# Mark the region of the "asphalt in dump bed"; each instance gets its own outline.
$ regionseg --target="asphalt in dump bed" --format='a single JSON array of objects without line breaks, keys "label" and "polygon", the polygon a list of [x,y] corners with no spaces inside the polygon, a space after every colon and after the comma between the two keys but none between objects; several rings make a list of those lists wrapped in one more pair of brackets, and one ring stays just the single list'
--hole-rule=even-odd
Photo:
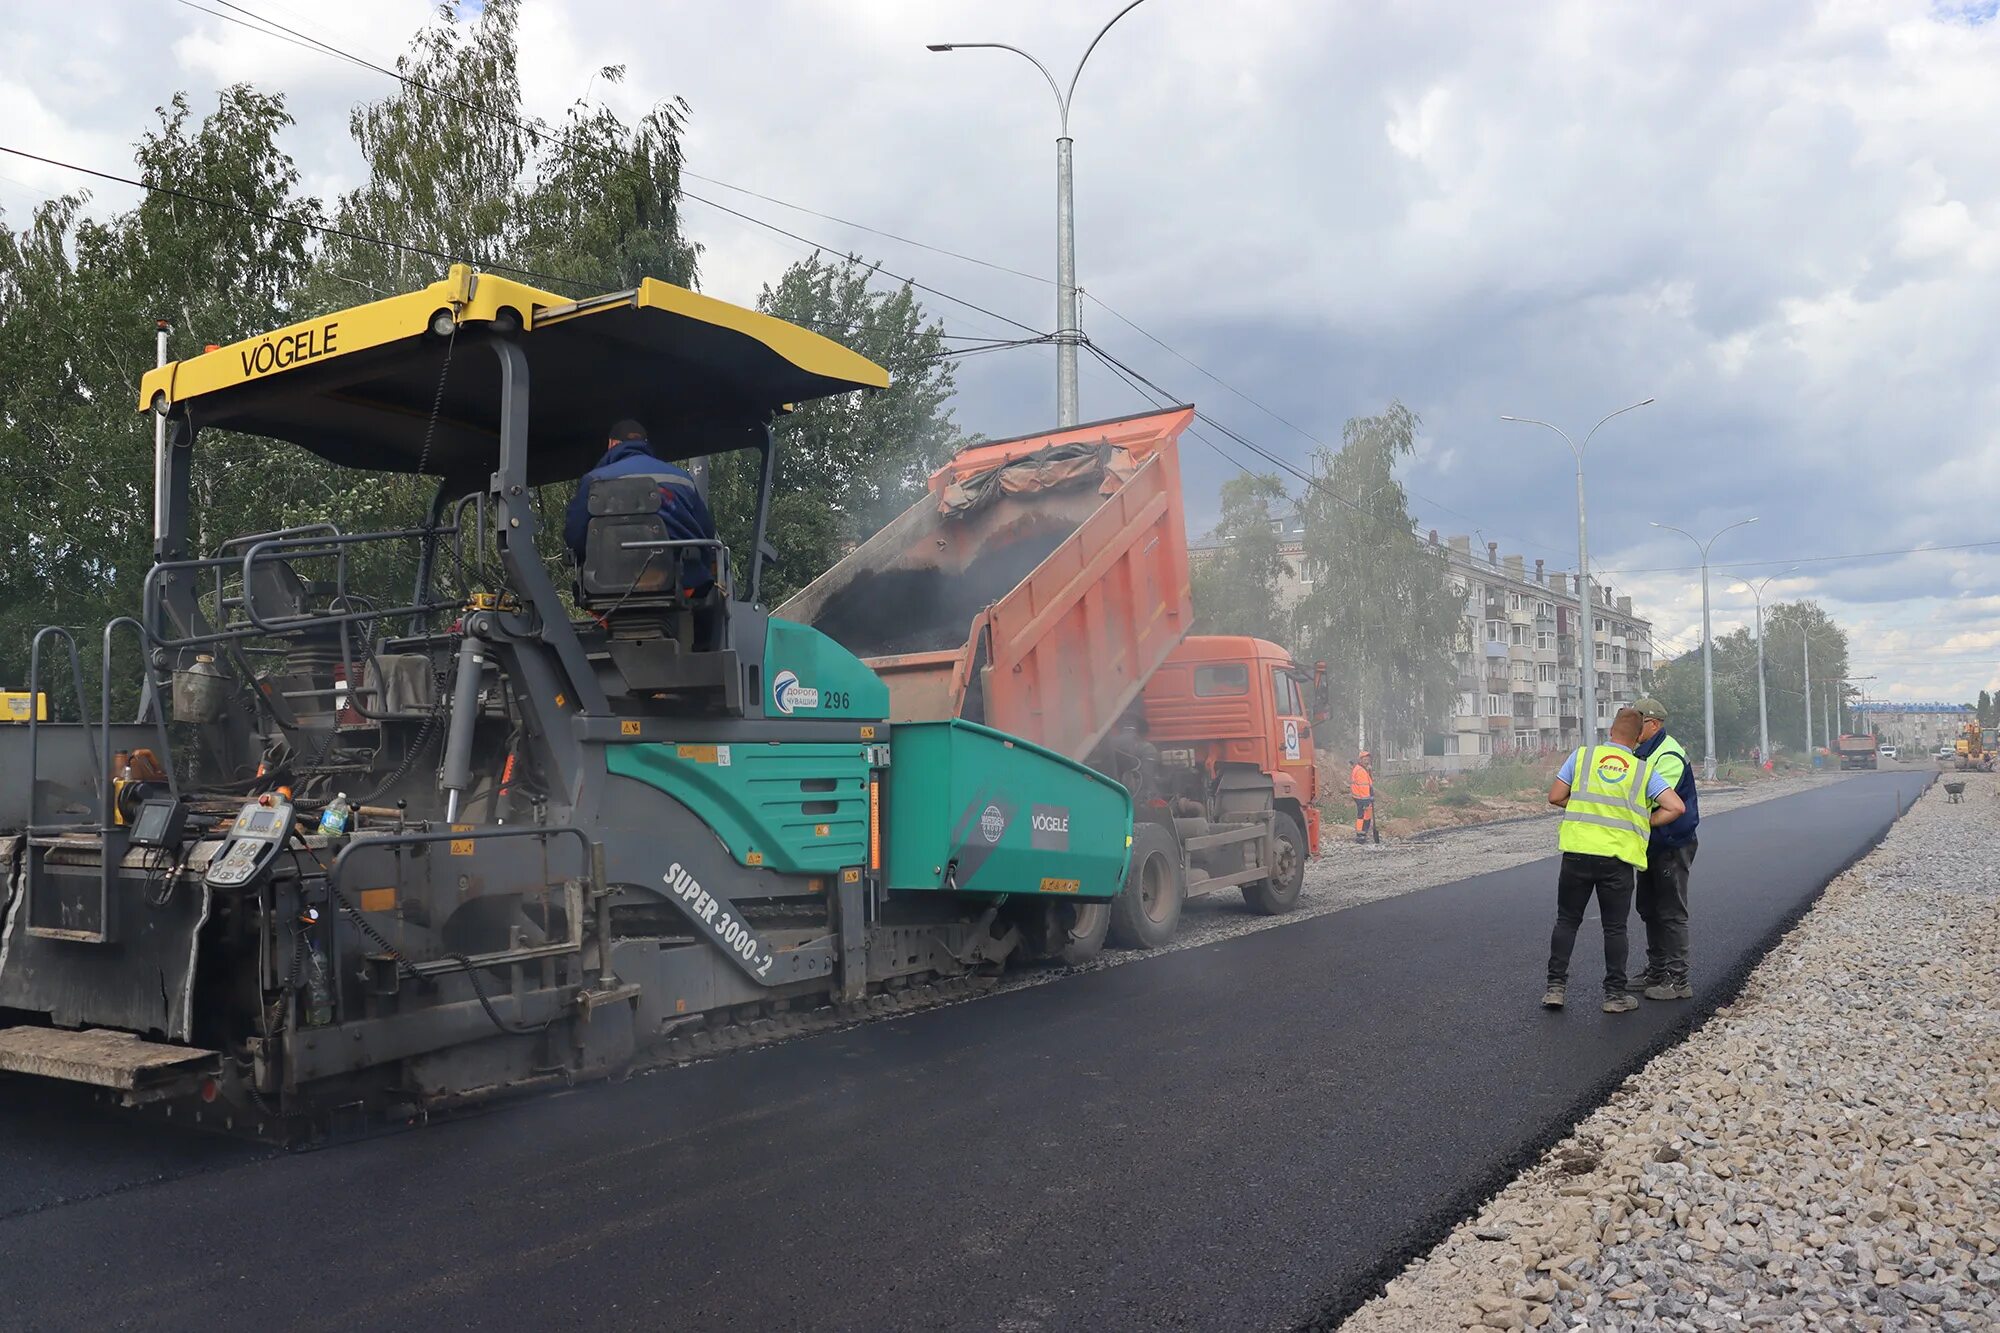
[{"label": "asphalt in dump bed", "polygon": [[[1596,925],[1580,938],[1569,1012],[1538,1009],[1555,869],[1546,861],[1038,987],[322,1152],[260,1160],[255,1151],[162,1139],[153,1127],[0,1115],[0,1327],[389,1327],[1209,1329],[1284,1326],[1338,1314],[1555,1136],[1690,1018],[1690,1006],[1650,1004],[1624,1017],[1599,1013]],[[1693,886],[1696,981],[1710,1006],[1837,871],[1872,845],[1926,777],[1885,772],[1705,820]],[[160,1161],[140,1163],[133,1145],[149,1136]]]},{"label": "asphalt in dump bed", "polygon": [[874,657],[952,649],[964,645],[973,616],[1011,591],[1074,531],[1074,525],[1023,522],[1006,543],[995,541],[960,572],[931,567],[897,568],[861,574],[831,595],[812,624],[859,657]]}]

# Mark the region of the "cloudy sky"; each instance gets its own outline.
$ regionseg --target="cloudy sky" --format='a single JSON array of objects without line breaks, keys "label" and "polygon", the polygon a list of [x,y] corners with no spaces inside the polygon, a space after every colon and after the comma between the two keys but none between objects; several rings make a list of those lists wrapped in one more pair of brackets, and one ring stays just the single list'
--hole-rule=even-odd
[{"label": "cloudy sky", "polygon": [[[2000,58],[1996,0],[1835,0],[1692,4],[1145,0],[1092,54],[1074,100],[1079,266],[1088,335],[1120,360],[1295,465],[1350,418],[1400,397],[1424,418],[1422,452],[1405,474],[1419,522],[1566,566],[1575,562],[1572,464],[1555,434],[1498,420],[1501,413],[1547,418],[1580,435],[1604,413],[1650,395],[1658,402],[1607,425],[1587,453],[1594,566],[1652,617],[1664,652],[1698,643],[1701,601],[1692,545],[1649,520],[1702,534],[1756,516],[1715,546],[1717,632],[1750,618],[1736,576],[1778,574],[1766,597],[1817,596],[1851,629],[1857,666],[1881,697],[1959,700],[2000,684]],[[692,104],[688,189],[1042,331],[1052,327],[1054,97],[1030,64],[1002,51],[926,52],[926,42],[1001,41],[1036,53],[1062,80],[1118,0],[1055,4],[894,0],[525,0],[523,74],[529,109],[547,117],[587,95],[634,114],[670,95]],[[185,88],[197,107],[238,79],[285,92],[299,121],[289,143],[314,192],[329,196],[357,179],[346,111],[394,86],[381,76],[213,17],[216,0],[94,0],[8,8],[0,51],[0,143],[118,172],[151,108]],[[1053,421],[1053,353],[1044,346],[970,357],[960,370],[959,422],[989,436],[1033,431]],[[428,14],[422,0],[236,1],[343,49],[388,64]],[[808,247],[693,200],[706,291],[744,302]],[[81,183],[58,170],[0,155],[0,206],[16,226],[39,199]],[[1081,386],[1086,419],[1139,410],[1141,397],[1086,355]],[[1193,442],[1188,477],[1198,524],[1232,465]],[[953,334],[1019,334],[992,314],[927,297]],[[815,214],[850,220],[1001,268],[913,246]],[[127,207],[132,191],[98,185],[99,208]],[[592,77],[609,63],[629,69],[617,88]]]}]

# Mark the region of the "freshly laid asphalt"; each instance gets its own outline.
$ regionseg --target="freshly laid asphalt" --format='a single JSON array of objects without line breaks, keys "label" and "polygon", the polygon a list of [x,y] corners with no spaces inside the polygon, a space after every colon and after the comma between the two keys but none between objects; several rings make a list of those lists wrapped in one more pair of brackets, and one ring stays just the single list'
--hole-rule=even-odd
[{"label": "freshly laid asphalt", "polygon": [[1705,820],[1692,890],[1696,1001],[1607,1016],[1595,1004],[1602,963],[1594,919],[1580,936],[1566,1013],[1537,1007],[1553,905],[1554,861],[1545,861],[940,1010],[504,1108],[413,1132],[290,1155],[172,1134],[155,1124],[25,1105],[29,1083],[0,1085],[0,1280],[0,1327],[45,1328],[1128,1329],[1285,1327],[1332,1321],[1561,1133],[1627,1073],[1716,1004],[1834,874],[1872,846],[1929,775],[1876,773]]}]

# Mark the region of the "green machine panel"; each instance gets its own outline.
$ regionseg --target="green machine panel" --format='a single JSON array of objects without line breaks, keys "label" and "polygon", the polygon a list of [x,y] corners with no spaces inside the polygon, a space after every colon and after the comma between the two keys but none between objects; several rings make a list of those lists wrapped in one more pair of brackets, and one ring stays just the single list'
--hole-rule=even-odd
[{"label": "green machine panel", "polygon": [[786,873],[820,874],[867,863],[869,747],[858,743],[786,743],[712,744],[630,744],[605,747],[609,772],[641,781],[676,797],[713,829],[738,863]]},{"label": "green machine panel", "polygon": [[888,718],[890,699],[887,684],[849,651],[817,629],[773,617],[767,622],[762,709],[767,718],[833,718],[869,721]]},{"label": "green machine panel", "polygon": [[1132,813],[1129,795],[1121,785],[1081,764],[990,728],[956,719],[894,725],[884,803],[885,875],[889,888],[993,894],[1067,893],[1100,900],[1115,896],[1123,884],[1129,852]]}]

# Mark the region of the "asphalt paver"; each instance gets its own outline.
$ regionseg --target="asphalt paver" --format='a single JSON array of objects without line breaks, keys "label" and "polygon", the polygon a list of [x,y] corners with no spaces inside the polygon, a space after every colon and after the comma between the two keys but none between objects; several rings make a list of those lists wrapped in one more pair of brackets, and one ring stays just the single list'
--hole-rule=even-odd
[{"label": "asphalt paver", "polygon": [[1881,772],[1705,820],[1692,884],[1696,1000],[1606,1016],[1595,1004],[1601,964],[1594,919],[1579,937],[1567,1012],[1537,1006],[1555,893],[1551,859],[1116,968],[608,1085],[524,1101],[422,1130],[290,1155],[168,1134],[156,1126],[0,1107],[0,1327],[234,1328],[1115,1329],[1291,1327],[1332,1321],[1561,1134],[1619,1080],[1716,1004],[1831,878],[1874,844],[1928,776]]}]

